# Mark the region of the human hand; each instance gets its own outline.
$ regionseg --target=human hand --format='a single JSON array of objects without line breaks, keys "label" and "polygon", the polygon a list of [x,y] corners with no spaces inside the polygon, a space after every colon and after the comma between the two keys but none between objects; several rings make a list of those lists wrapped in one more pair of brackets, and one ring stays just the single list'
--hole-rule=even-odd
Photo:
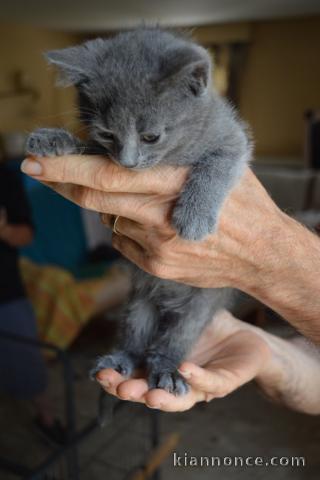
[{"label": "human hand", "polygon": [[7,211],[3,206],[0,210],[0,240],[4,242],[14,248],[22,247],[28,245],[32,241],[33,235],[33,229],[28,225],[20,224],[12,224],[8,222],[8,218]]},{"label": "human hand", "polygon": [[148,385],[146,379],[141,372],[137,372],[137,378],[126,379],[113,369],[107,369],[100,371],[97,375],[97,379],[101,385],[108,393],[116,396],[121,399],[144,403],[151,408],[156,408],[168,412],[189,410],[198,402],[224,397],[244,384],[262,374],[268,366],[271,355],[270,349],[267,342],[246,324],[236,319],[226,311],[220,311],[214,318],[212,322],[203,333],[188,360],[181,365],[179,370],[191,387],[189,392],[183,396],[176,396],[160,389],[148,390]]},{"label": "human hand", "polygon": [[113,245],[129,259],[146,271],[160,277],[200,287],[240,287],[245,290],[245,283],[256,285],[263,263],[261,257],[266,248],[260,248],[261,240],[267,243],[273,241],[275,227],[281,231],[282,224],[281,213],[272,201],[251,171],[247,171],[223,206],[218,232],[199,242],[190,242],[179,238],[170,223],[170,216],[176,200],[185,182],[188,173],[186,168],[163,166],[143,171],[132,171],[116,165],[105,158],[97,156],[66,156],[60,157],[33,159],[23,163],[22,169],[45,183],[62,195],[83,207],[104,213],[103,219],[106,224],[110,225],[112,215],[120,215],[116,228],[122,235],[113,235]]},{"label": "human hand", "polygon": [[275,204],[252,172],[248,169],[226,200],[222,208],[217,232],[198,242],[192,242],[181,239],[171,226],[171,216],[173,208],[187,178],[188,170],[184,168],[161,166],[141,171],[131,171],[115,164],[106,158],[97,156],[64,156],[46,158],[30,159],[22,164],[22,170],[48,185],[59,193],[82,207],[104,213],[104,223],[111,225],[111,216],[118,215],[117,228],[121,235],[113,235],[113,246],[130,260],[149,273],[159,277],[204,288],[233,287],[248,293],[273,309],[290,322],[302,333],[315,341],[320,342],[319,310],[320,306],[319,284],[315,280],[315,274],[320,268],[320,243],[317,237],[281,211]]},{"label": "human hand", "polygon": [[274,402],[281,403],[292,409],[309,414],[320,415],[320,378],[318,374],[320,363],[320,350],[302,337],[297,336],[289,340],[277,337],[259,328],[236,319],[228,311],[220,311],[215,316],[211,324],[206,328],[187,361],[182,363],[179,370],[191,387],[187,395],[176,397],[161,389],[148,390],[145,376],[137,371],[136,378],[126,379],[113,369],[99,371],[97,378],[102,387],[109,393],[122,399],[143,403],[152,408],[156,408],[169,412],[188,410],[198,402],[224,397],[249,381],[254,380],[265,394]]}]

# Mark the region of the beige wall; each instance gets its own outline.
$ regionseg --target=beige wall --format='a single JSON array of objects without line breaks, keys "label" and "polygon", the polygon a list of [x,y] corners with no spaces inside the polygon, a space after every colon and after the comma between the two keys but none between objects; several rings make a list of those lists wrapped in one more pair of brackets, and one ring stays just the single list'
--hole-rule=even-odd
[{"label": "beige wall", "polygon": [[240,109],[243,116],[252,126],[255,138],[257,154],[266,155],[285,155],[302,156],[303,148],[304,123],[303,116],[307,108],[320,108],[320,17],[307,19],[287,20],[253,23],[247,61],[243,69],[240,97]]},{"label": "beige wall", "polygon": [[[14,131],[29,131],[36,127],[69,124],[74,125],[73,102],[73,89],[63,89],[54,87],[54,72],[48,68],[42,55],[43,51],[51,49],[60,48],[76,43],[77,40],[75,36],[63,33],[15,25],[0,25],[0,94],[2,98],[2,93],[12,89],[12,76],[15,71],[22,71],[27,78],[28,83],[39,91],[39,99],[35,100],[27,95],[11,97],[6,99],[0,98],[0,133]],[[62,115],[63,111],[68,113]]]},{"label": "beige wall", "polygon": [[256,152],[257,156],[298,157],[302,163],[304,138],[304,111],[309,108],[320,108],[320,16],[307,18],[278,20],[258,22],[246,22],[199,27],[194,30],[194,37],[207,46],[215,44],[226,45],[234,43],[242,43],[247,45],[247,58],[242,68],[240,81],[239,106],[242,115],[252,127],[256,145]]}]

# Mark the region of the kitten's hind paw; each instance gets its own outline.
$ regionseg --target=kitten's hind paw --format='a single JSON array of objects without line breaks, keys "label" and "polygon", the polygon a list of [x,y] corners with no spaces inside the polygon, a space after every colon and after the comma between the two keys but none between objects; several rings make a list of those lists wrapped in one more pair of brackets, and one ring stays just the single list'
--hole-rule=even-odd
[{"label": "kitten's hind paw", "polygon": [[187,394],[189,390],[189,385],[185,381],[181,375],[177,371],[171,372],[159,372],[161,373],[150,371],[148,378],[148,384],[150,389],[160,388],[165,390],[168,392],[173,394],[177,396],[181,396]]},{"label": "kitten's hind paw", "polygon": [[27,139],[26,146],[26,153],[37,156],[56,156],[80,153],[80,142],[71,134],[65,130],[57,128],[42,128],[31,133]]},{"label": "kitten's hind paw", "polygon": [[111,368],[115,370],[125,377],[130,377],[136,365],[133,358],[127,353],[123,351],[118,351],[111,354],[103,356],[98,358],[94,367],[90,370],[89,374],[91,379],[94,380],[96,375],[99,371],[104,369]]}]

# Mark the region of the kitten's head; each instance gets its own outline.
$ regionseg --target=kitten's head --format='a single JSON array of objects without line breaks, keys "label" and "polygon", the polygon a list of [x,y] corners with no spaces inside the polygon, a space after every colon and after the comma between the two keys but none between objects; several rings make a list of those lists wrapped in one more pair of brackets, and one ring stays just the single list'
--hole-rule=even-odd
[{"label": "kitten's head", "polygon": [[211,67],[210,58],[206,50],[190,41],[173,35],[158,28],[152,29],[139,29],[121,34],[111,39],[98,39],[87,42],[82,45],[46,53],[48,61],[60,69],[60,78],[64,85],[75,85],[79,93],[81,119],[88,125],[91,137],[102,146],[113,160],[126,167],[138,169],[150,167],[160,162],[170,154],[179,156],[184,146],[192,141],[195,132],[199,129],[204,108],[208,101],[211,79]]}]

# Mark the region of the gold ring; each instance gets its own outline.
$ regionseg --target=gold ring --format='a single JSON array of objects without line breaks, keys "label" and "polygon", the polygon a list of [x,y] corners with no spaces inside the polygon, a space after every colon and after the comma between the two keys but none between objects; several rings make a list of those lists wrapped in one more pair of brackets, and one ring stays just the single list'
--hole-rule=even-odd
[{"label": "gold ring", "polygon": [[116,229],[116,225],[120,217],[118,214],[115,218],[112,226],[112,230],[115,235],[120,235],[120,232]]}]

